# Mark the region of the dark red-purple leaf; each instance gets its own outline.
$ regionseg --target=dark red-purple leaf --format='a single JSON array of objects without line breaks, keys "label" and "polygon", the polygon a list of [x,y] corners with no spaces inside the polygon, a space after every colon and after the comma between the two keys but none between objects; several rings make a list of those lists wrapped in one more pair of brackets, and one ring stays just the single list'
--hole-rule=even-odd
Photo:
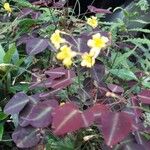
[{"label": "dark red-purple leaf", "polygon": [[125,90],[121,87],[115,84],[108,84],[107,86],[109,90],[110,90],[115,93],[123,93],[124,91]]},{"label": "dark red-purple leaf", "polygon": [[59,79],[53,80],[52,83],[51,87],[54,89],[62,89],[68,86],[73,82],[73,77],[74,79],[75,75],[74,71],[68,70],[66,70],[66,73],[64,77]]},{"label": "dark red-purple leaf", "polygon": [[53,117],[52,128],[54,129],[54,133],[57,135],[63,135],[70,132],[73,132],[83,127],[87,127],[93,123],[93,118],[91,113],[85,111],[84,113],[79,110],[75,104],[76,103],[66,103],[66,104],[62,106],[55,110]]},{"label": "dark red-purple leaf", "polygon": [[112,12],[106,9],[103,9],[97,8],[91,5],[89,5],[88,8],[89,11],[94,13],[107,14],[111,14]]},{"label": "dark red-purple leaf", "polygon": [[94,120],[99,123],[102,113],[106,113],[106,112],[110,111],[108,107],[106,105],[100,104],[95,104],[94,106],[88,109],[91,113],[92,111],[93,117],[94,115]]},{"label": "dark red-purple leaf", "polygon": [[150,89],[144,89],[146,90],[142,90],[138,95],[138,97],[142,103],[146,104],[150,104]]},{"label": "dark red-purple leaf", "polygon": [[56,108],[58,106],[58,102],[55,100],[46,100],[42,102],[40,102],[36,105],[34,105],[32,109],[31,110],[31,111],[27,117],[25,118],[22,117],[24,120],[29,122],[29,124],[35,127],[42,127],[42,128],[46,127],[51,124],[52,120],[52,113],[55,107]]},{"label": "dark red-purple leaf", "polygon": [[45,71],[46,76],[47,75],[52,79],[60,78],[61,77],[65,75],[66,73],[66,69],[62,68],[64,67],[59,67],[57,68],[56,68]]},{"label": "dark red-purple leaf", "polygon": [[91,74],[92,78],[100,84],[103,79],[103,78],[105,74],[105,68],[103,64],[99,61],[96,61],[95,65],[93,66],[91,70]]},{"label": "dark red-purple leaf", "polygon": [[81,115],[83,122],[83,127],[88,127],[93,124],[94,120],[94,117],[92,112],[88,110],[85,110]]},{"label": "dark red-purple leaf", "polygon": [[121,112],[123,112],[130,116],[132,120],[132,130],[133,132],[139,130],[140,127],[141,129],[141,123],[139,121],[139,116],[136,114],[134,109],[132,108],[126,108]]},{"label": "dark red-purple leaf", "polygon": [[25,106],[29,101],[29,97],[24,93],[22,92],[18,92],[20,93],[15,94],[9,101],[6,105],[4,109],[4,112],[7,114],[12,114],[10,115],[18,114],[19,114],[19,113]]},{"label": "dark red-purple leaf", "polygon": [[22,148],[29,148],[34,146],[38,144],[40,140],[40,130],[36,128],[34,128],[30,126],[29,126],[25,128],[19,127],[13,132],[12,137],[13,141],[16,143],[17,147]]},{"label": "dark red-purple leaf", "polygon": [[111,147],[121,141],[128,135],[132,128],[132,121],[129,115],[123,112],[105,112],[107,113],[102,113],[101,118],[102,129],[102,133],[103,133],[106,144]]},{"label": "dark red-purple leaf", "polygon": [[77,130],[81,128],[82,127],[83,127],[81,116],[81,111],[78,110],[74,104],[75,103],[68,103],[64,105],[57,109],[54,113],[53,117],[52,128],[54,129],[54,133],[57,135],[63,135],[69,132],[72,132]]}]

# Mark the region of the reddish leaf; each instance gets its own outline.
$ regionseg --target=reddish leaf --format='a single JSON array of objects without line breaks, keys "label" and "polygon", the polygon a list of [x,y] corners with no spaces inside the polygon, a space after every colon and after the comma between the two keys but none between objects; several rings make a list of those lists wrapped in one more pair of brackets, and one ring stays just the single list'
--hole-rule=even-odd
[{"label": "reddish leaf", "polygon": [[103,9],[97,8],[91,5],[89,5],[88,8],[89,11],[95,13],[107,14],[111,14],[112,12],[106,9]]},{"label": "reddish leaf", "polygon": [[150,89],[145,89],[147,90],[142,90],[138,95],[138,97],[142,103],[146,104],[150,104]]},{"label": "reddish leaf", "polygon": [[70,70],[66,70],[66,73],[64,78],[57,79],[52,81],[52,83],[51,87],[54,89],[59,89],[57,88],[62,89],[68,86],[72,83],[74,76],[75,78],[75,73],[74,72]]},{"label": "reddish leaf", "polygon": [[101,115],[103,114],[101,113],[105,113],[109,111],[109,109],[106,105],[100,104],[95,104],[94,106],[88,109],[91,113],[92,112],[93,115],[95,119],[95,121],[99,123]]},{"label": "reddish leaf", "polygon": [[115,93],[123,93],[124,91],[125,90],[121,87],[115,84],[108,84],[107,86],[109,89],[110,90]]},{"label": "reddish leaf", "polygon": [[38,75],[40,76],[40,78],[36,78],[34,77],[32,82],[31,83],[30,89],[32,89],[36,87],[51,88],[52,88],[52,91],[49,91],[53,93],[53,91],[57,90],[57,91],[62,89],[68,86],[72,83],[73,79],[75,76],[75,75],[74,71],[65,69],[61,67],[58,67],[58,68],[47,70],[49,71],[45,71],[45,74]]},{"label": "reddish leaf", "polygon": [[73,103],[68,103],[64,105],[55,110],[53,117],[53,121],[52,126],[54,130],[54,133],[58,135],[63,135],[67,133],[75,131],[83,127],[87,127],[92,124],[93,119],[92,115],[88,112],[86,112],[82,113],[81,111],[77,109],[77,106]]},{"label": "reddish leaf", "polygon": [[132,121],[130,117],[130,116],[123,112],[118,113],[112,112],[106,112],[108,113],[103,113],[101,117],[102,129],[102,133],[103,133],[106,144],[111,147],[116,144],[122,140],[128,135],[131,130],[132,126]]}]

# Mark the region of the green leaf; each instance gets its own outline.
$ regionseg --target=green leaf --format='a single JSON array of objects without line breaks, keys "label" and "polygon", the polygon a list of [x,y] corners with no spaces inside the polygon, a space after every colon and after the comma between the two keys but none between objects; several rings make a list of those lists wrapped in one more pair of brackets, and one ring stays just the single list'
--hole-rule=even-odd
[{"label": "green leaf", "polygon": [[148,29],[136,28],[132,28],[134,29],[129,29],[128,31],[141,32],[146,33],[150,33],[150,30]]},{"label": "green leaf", "polygon": [[0,112],[0,121],[6,119],[8,115],[4,114],[6,113]]},{"label": "green leaf", "polygon": [[126,81],[133,80],[138,80],[134,73],[132,71],[125,69],[113,69],[109,70],[109,72],[118,77],[124,80],[128,80]]},{"label": "green leaf", "polygon": [[134,49],[130,51],[129,49],[129,52],[122,54],[119,56],[117,58],[113,66],[113,68],[114,68],[119,65],[122,64],[124,64],[124,61],[126,63],[127,58],[134,53]]},{"label": "green leaf", "polygon": [[3,59],[5,55],[5,52],[2,46],[1,45],[0,43],[0,63],[3,63]]},{"label": "green leaf", "polygon": [[3,124],[0,124],[0,141],[1,141],[3,136],[4,128]]},{"label": "green leaf", "polygon": [[34,7],[31,3],[26,0],[14,0],[17,4],[18,6],[25,7],[33,8]]},{"label": "green leaf", "polygon": [[13,54],[14,55],[16,51],[16,47],[15,44],[12,44],[8,51],[6,53],[4,57],[4,63],[10,63],[12,58],[13,58]]},{"label": "green leaf", "polygon": [[128,39],[124,42],[130,42],[136,45],[143,44],[145,44],[150,45],[150,40],[145,38],[131,38],[133,39]]},{"label": "green leaf", "polygon": [[29,18],[24,18],[26,19],[22,19],[19,23],[19,27],[22,33],[23,32],[24,33],[25,31],[25,33],[29,32],[32,28],[34,26],[40,23],[38,20],[31,19]]},{"label": "green leaf", "polygon": [[147,78],[142,81],[142,85],[146,88],[150,88],[150,77]]}]

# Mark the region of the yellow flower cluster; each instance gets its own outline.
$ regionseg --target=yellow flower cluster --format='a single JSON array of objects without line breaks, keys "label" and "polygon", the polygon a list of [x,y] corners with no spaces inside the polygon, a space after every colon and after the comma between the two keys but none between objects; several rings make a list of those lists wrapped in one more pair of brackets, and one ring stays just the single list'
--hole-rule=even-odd
[{"label": "yellow flower cluster", "polygon": [[5,10],[9,13],[13,12],[12,11],[12,9],[9,4],[10,3],[4,3],[3,7],[4,7]]},{"label": "yellow flower cluster", "polygon": [[81,66],[85,66],[89,68],[90,68],[95,64],[95,60],[98,56],[100,52],[101,49],[105,47],[106,47],[106,45],[109,40],[107,37],[99,35],[101,34],[99,33],[95,34],[92,36],[92,39],[89,39],[87,43],[87,44],[91,49],[89,53],[84,53],[82,57],[82,59]]},{"label": "yellow flower cluster", "polygon": [[50,39],[51,41],[58,50],[60,48],[60,44],[65,43],[65,39],[62,38],[60,34],[61,32],[58,30],[56,30],[52,35]]},{"label": "yellow flower cluster", "polygon": [[62,61],[63,63],[66,67],[70,67],[72,64],[72,58],[76,56],[76,52],[72,51],[70,47],[66,45],[65,45],[61,47],[60,50],[60,51],[56,56],[57,59]]},{"label": "yellow flower cluster", "polygon": [[82,60],[81,61],[81,66],[87,67],[90,68],[95,64],[95,60],[98,56],[101,50],[102,49],[106,47],[107,43],[110,40],[107,37],[103,36],[99,33],[94,34],[92,37],[92,39],[90,39],[87,41],[87,45],[91,48],[89,53],[86,52],[81,54],[80,52],[80,54],[73,51],[65,39],[61,37],[61,34],[62,32],[58,30],[56,30],[52,35],[50,39],[53,44],[59,51],[56,56],[57,59],[61,61],[65,65],[63,66],[70,67],[73,63],[73,58],[78,55],[81,55]]}]

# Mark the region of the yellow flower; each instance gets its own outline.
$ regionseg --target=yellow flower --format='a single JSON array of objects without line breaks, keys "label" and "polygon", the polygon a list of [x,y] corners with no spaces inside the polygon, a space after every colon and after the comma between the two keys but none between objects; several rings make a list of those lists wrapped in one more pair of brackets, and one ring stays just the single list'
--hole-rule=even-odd
[{"label": "yellow flower", "polygon": [[85,66],[89,68],[91,68],[95,63],[95,59],[91,54],[86,52],[86,54],[85,52],[82,56],[82,59],[81,66]]},{"label": "yellow flower", "polygon": [[92,28],[96,28],[98,25],[97,17],[91,16],[92,17],[87,19],[87,24],[91,26]]},{"label": "yellow flower", "polygon": [[4,7],[5,10],[9,13],[13,12],[12,11],[12,9],[9,4],[10,3],[4,3],[3,7]]},{"label": "yellow flower", "polygon": [[101,49],[105,47],[106,47],[106,45],[109,40],[107,37],[99,35],[101,34],[100,33],[94,34],[92,37],[92,39],[88,40],[87,44],[90,48],[91,46],[90,55],[92,55],[96,58],[99,54]]},{"label": "yellow flower", "polygon": [[66,103],[65,102],[61,102],[60,105],[61,106],[65,105]]},{"label": "yellow flower", "polygon": [[66,45],[64,45],[64,46],[60,48],[60,51],[56,56],[57,59],[62,61],[63,63],[66,67],[70,67],[72,64],[72,58],[76,56],[76,52],[72,51],[70,47]]},{"label": "yellow flower", "polygon": [[51,41],[58,50],[60,48],[60,44],[63,43],[65,43],[65,39],[64,39],[60,36],[60,32],[61,31],[57,30],[51,35],[50,41],[51,39]]}]

